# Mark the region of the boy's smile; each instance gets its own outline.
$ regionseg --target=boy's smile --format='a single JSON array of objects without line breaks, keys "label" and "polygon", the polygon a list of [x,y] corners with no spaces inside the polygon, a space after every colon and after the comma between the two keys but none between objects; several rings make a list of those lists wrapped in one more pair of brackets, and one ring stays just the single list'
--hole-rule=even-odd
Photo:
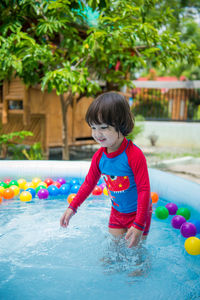
[{"label": "boy's smile", "polygon": [[107,148],[107,152],[110,153],[116,151],[120,146],[124,138],[124,136],[120,133],[122,132],[117,132],[115,128],[114,127],[103,123],[104,124],[91,124],[92,133],[92,137],[103,147],[105,147]]}]

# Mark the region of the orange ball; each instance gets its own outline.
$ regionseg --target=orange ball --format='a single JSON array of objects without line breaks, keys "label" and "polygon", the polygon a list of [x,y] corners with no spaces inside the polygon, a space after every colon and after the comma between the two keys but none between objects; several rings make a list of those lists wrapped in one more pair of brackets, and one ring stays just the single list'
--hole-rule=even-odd
[{"label": "orange ball", "polygon": [[3,192],[3,198],[7,199],[11,199],[15,196],[14,191],[10,188],[6,188]]},{"label": "orange ball", "polygon": [[151,195],[152,203],[157,203],[159,199],[159,197],[157,193],[155,192],[151,192]]},{"label": "orange ball", "polygon": [[1,196],[0,199],[0,204],[1,204],[3,200]]},{"label": "orange ball", "polygon": [[70,204],[76,195],[76,194],[73,193],[69,195],[67,199],[67,202]]}]

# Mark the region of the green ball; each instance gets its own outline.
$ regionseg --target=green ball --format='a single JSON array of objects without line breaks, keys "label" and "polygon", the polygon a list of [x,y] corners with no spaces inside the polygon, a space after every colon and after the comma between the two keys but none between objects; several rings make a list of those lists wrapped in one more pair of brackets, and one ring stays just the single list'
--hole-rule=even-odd
[{"label": "green ball", "polygon": [[155,211],[156,217],[159,219],[166,219],[168,217],[169,213],[168,209],[166,207],[162,206],[158,207],[157,207]]},{"label": "green ball", "polygon": [[37,194],[39,190],[42,189],[47,189],[45,185],[39,185],[35,190]]},{"label": "green ball", "polygon": [[191,214],[189,209],[187,208],[179,208],[176,213],[176,215],[181,215],[182,216],[187,220],[190,218]]},{"label": "green ball", "polygon": [[6,189],[7,187],[8,189],[8,186],[5,182],[1,181],[0,183],[0,187],[1,186]]},{"label": "green ball", "polygon": [[18,186],[20,185],[18,184],[17,180],[13,180],[9,182],[9,187],[13,185]]}]

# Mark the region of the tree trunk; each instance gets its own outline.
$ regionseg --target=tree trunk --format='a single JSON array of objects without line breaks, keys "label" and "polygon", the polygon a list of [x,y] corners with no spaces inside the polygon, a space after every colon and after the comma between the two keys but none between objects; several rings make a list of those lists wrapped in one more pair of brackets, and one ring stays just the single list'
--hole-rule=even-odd
[{"label": "tree trunk", "polygon": [[61,110],[62,116],[62,139],[63,143],[62,152],[62,159],[65,160],[69,160],[69,153],[68,140],[68,136],[67,119],[67,113],[68,107],[70,103],[68,100],[68,96],[66,100],[65,100],[64,95],[60,95]]}]

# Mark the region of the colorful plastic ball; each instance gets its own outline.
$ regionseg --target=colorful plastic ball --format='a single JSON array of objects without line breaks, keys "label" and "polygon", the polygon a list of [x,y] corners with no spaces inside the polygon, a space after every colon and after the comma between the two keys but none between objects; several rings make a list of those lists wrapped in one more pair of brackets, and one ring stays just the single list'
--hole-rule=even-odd
[{"label": "colorful plastic ball", "polygon": [[20,189],[25,189],[25,186],[27,182],[25,179],[21,178],[17,181],[18,183],[18,185]]},{"label": "colorful plastic ball", "polygon": [[36,177],[32,179],[33,188],[36,188],[38,185],[42,180],[39,178]]},{"label": "colorful plastic ball", "polygon": [[172,227],[176,229],[180,229],[181,225],[185,222],[186,222],[186,219],[181,215],[177,215],[173,217],[171,221]]},{"label": "colorful plastic ball", "polygon": [[1,196],[0,197],[0,205],[3,201],[3,200]]},{"label": "colorful plastic ball", "polygon": [[81,186],[77,184],[72,186],[71,185],[70,193],[77,193],[80,187]]},{"label": "colorful plastic ball", "polygon": [[23,202],[30,202],[32,200],[32,196],[30,192],[26,191],[23,191],[20,195],[20,200]]},{"label": "colorful plastic ball", "polygon": [[34,197],[35,199],[36,193],[36,192],[34,188],[28,188],[26,191],[31,193],[33,199]]},{"label": "colorful plastic ball", "polygon": [[175,215],[178,209],[177,205],[173,203],[168,203],[165,207],[168,209],[169,213],[169,215]]},{"label": "colorful plastic ball", "polygon": [[14,192],[14,196],[16,196],[20,193],[20,189],[19,186],[11,185],[10,187]]},{"label": "colorful plastic ball", "polygon": [[169,212],[166,207],[162,206],[158,207],[157,207],[155,211],[155,214],[157,218],[162,219],[166,219],[168,217],[169,213]]},{"label": "colorful plastic ball", "polygon": [[9,185],[9,184],[11,181],[11,179],[5,179],[4,181],[7,185],[8,187]]},{"label": "colorful plastic ball", "polygon": [[107,196],[108,196],[108,191],[107,187],[104,187],[103,192],[104,195]]},{"label": "colorful plastic ball", "polygon": [[54,185],[58,188],[62,187],[61,186],[61,183],[56,181],[56,182],[53,183],[53,185]]},{"label": "colorful plastic ball", "polygon": [[64,195],[68,195],[68,194],[70,190],[70,184],[66,184],[68,183],[61,185],[60,190],[59,188],[60,194]]},{"label": "colorful plastic ball", "polygon": [[33,188],[35,187],[33,183],[31,182],[26,182],[25,186],[24,184],[24,189]]},{"label": "colorful plastic ball", "polygon": [[176,215],[182,215],[187,221],[189,219],[191,214],[188,208],[186,208],[182,207],[184,208],[179,208],[176,213]]},{"label": "colorful plastic ball", "polygon": [[0,186],[0,196],[3,196],[3,193],[5,189],[3,186]]},{"label": "colorful plastic ball", "polygon": [[44,182],[43,183],[42,181],[38,183],[37,187],[42,186],[46,188],[49,186]]},{"label": "colorful plastic ball", "polygon": [[102,189],[102,190],[106,187],[106,183],[104,182],[99,185]]},{"label": "colorful plastic ball", "polygon": [[48,189],[43,185],[38,185],[40,186],[36,187],[35,192],[36,190],[37,195],[38,193],[41,189]]},{"label": "colorful plastic ball", "polygon": [[151,195],[152,203],[157,203],[159,199],[159,197],[157,193],[155,192],[151,192]]},{"label": "colorful plastic ball", "polygon": [[100,186],[96,185],[92,192],[92,196],[93,195],[97,196],[102,194],[102,188]]},{"label": "colorful plastic ball", "polygon": [[12,185],[19,186],[18,182],[16,181],[18,180],[11,180],[8,185],[10,188]]},{"label": "colorful plastic ball", "polygon": [[196,229],[195,225],[189,222],[185,222],[181,225],[180,230],[180,231],[183,237],[187,238],[193,236],[197,235],[196,234]]},{"label": "colorful plastic ball", "polygon": [[76,195],[77,194],[72,193],[74,194],[70,194],[67,199],[67,202],[70,204],[73,200]]},{"label": "colorful plastic ball", "polygon": [[3,198],[6,199],[11,199],[15,196],[14,191],[10,188],[6,188],[3,192]]},{"label": "colorful plastic ball", "polygon": [[200,239],[199,239],[196,237],[190,237],[186,239],[185,242],[184,247],[185,245],[185,250],[186,250],[188,254],[193,255],[200,255]]},{"label": "colorful plastic ball", "polygon": [[195,225],[197,234],[200,234],[200,220],[196,219],[192,219],[191,221],[190,219],[190,223],[194,224]]},{"label": "colorful plastic ball", "polygon": [[46,186],[51,186],[49,185],[53,184],[53,182],[54,182],[52,178],[47,178],[43,181],[48,185]]},{"label": "colorful plastic ball", "polygon": [[78,184],[79,184],[79,180],[75,178],[74,178],[70,180],[70,185],[72,186]]},{"label": "colorful plastic ball", "polygon": [[47,189],[49,193],[49,196],[57,196],[60,192],[60,191],[57,186],[53,185],[49,185]]},{"label": "colorful plastic ball", "polygon": [[66,180],[63,178],[59,178],[55,181],[58,182],[62,185],[66,183]]},{"label": "colorful plastic ball", "polygon": [[39,199],[47,199],[49,195],[49,193],[47,189],[41,189],[39,190],[37,196],[38,194]]},{"label": "colorful plastic ball", "polygon": [[0,183],[0,187],[1,185],[4,189],[8,188],[8,186],[5,182],[1,181]]}]

